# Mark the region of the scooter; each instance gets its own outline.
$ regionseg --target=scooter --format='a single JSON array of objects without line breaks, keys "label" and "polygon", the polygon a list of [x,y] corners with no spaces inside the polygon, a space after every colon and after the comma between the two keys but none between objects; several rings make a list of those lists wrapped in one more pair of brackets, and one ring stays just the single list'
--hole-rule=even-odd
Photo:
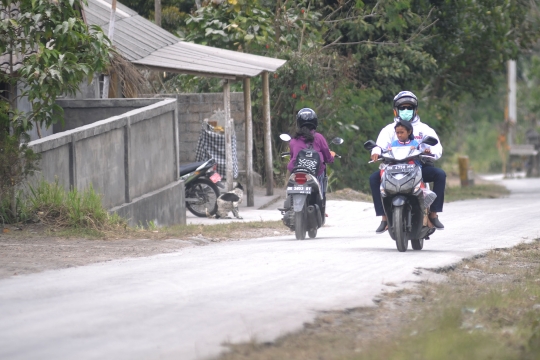
[{"label": "scooter", "polygon": [[201,217],[213,216],[217,211],[217,199],[220,194],[219,186],[224,187],[221,183],[221,176],[217,171],[217,162],[212,158],[206,161],[190,163],[180,166],[180,178],[185,182],[185,196],[186,206],[189,211],[196,216]]},{"label": "scooter", "polygon": [[[306,169],[299,168],[295,168],[289,178],[286,191],[286,198],[283,208],[278,209],[283,216],[283,222],[291,231],[295,231],[296,240],[305,240],[307,231],[309,238],[315,238],[317,234],[317,230],[325,224],[325,218],[326,197],[323,196],[323,187],[326,186],[327,179],[325,174],[324,180],[325,184],[320,184],[316,176],[311,173]],[[283,141],[287,142],[291,140],[290,134],[281,134],[280,137]],[[333,144],[342,144],[344,140],[337,137],[330,142]],[[290,152],[283,152],[280,156],[285,157],[290,156]],[[337,153],[334,157],[341,158]]]},{"label": "scooter", "polygon": [[[429,208],[436,196],[422,180],[422,169],[417,163],[420,159],[432,157],[434,155],[422,153],[419,149],[420,145],[416,147],[394,147],[389,150],[381,149],[382,153],[377,161],[384,161],[380,166],[381,178],[380,192],[384,210],[388,220],[388,231],[392,239],[396,241],[398,251],[403,252],[407,251],[409,239],[414,250],[422,250],[425,240],[429,240],[429,236],[435,232],[435,228],[429,226]],[[432,146],[437,144],[439,140],[426,135],[420,142]],[[364,143],[364,148],[369,151],[378,146],[372,139]]]}]

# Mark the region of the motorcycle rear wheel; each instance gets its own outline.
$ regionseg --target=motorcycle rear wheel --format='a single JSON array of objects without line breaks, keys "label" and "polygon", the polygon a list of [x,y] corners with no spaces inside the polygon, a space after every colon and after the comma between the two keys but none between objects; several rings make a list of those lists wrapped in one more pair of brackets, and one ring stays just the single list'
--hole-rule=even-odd
[{"label": "motorcycle rear wheel", "polygon": [[191,202],[186,201],[186,208],[194,215],[200,217],[205,217],[215,215],[217,211],[217,198],[219,195],[219,190],[215,184],[211,180],[204,178],[199,178],[185,188],[185,194],[186,198],[195,198],[199,200]]},{"label": "motorcycle rear wheel", "polygon": [[317,235],[317,229],[310,229],[312,230],[308,230],[308,234],[309,238],[315,238]]},{"label": "motorcycle rear wheel", "polygon": [[295,231],[296,239],[299,240],[304,240],[306,236],[306,217],[305,204],[304,207],[301,212],[295,212]]},{"label": "motorcycle rear wheel", "polygon": [[423,248],[424,243],[424,239],[423,238],[421,239],[411,240],[411,244],[413,249],[416,250],[422,250]]},{"label": "motorcycle rear wheel", "polygon": [[401,206],[397,207],[394,207],[393,212],[393,230],[395,235],[396,245],[399,252],[403,252],[407,251],[408,245],[408,240],[406,239],[405,226],[403,215],[404,208]]}]

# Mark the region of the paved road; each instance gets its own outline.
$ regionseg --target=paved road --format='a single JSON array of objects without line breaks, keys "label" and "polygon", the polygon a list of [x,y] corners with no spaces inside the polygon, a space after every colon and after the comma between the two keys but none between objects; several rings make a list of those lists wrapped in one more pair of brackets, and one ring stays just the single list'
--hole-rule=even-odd
[{"label": "paved road", "polygon": [[378,223],[369,204],[346,202],[330,202],[328,226],[322,229],[317,240],[295,241],[292,236],[249,240],[188,248],[177,253],[111,262],[11,278],[0,281],[0,359],[201,359],[218,353],[222,342],[247,340],[253,337],[264,341],[299,328],[317,315],[317,311],[371,305],[374,297],[389,283],[406,284],[419,280],[417,269],[445,266],[492,248],[512,246],[522,241],[540,237],[540,180],[515,180],[504,182],[515,192],[509,198],[448,203],[441,218],[448,229],[436,233],[425,245],[425,250],[398,253],[388,235],[375,235],[373,231]]}]

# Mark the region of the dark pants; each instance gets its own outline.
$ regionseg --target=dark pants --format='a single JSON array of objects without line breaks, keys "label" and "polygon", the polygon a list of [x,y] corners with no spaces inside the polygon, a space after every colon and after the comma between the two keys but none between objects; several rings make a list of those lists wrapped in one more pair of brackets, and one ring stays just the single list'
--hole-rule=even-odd
[{"label": "dark pants", "polygon": [[[446,174],[442,169],[429,165],[422,165],[422,176],[425,183],[434,182],[433,190],[437,196],[436,200],[432,204],[429,209],[433,212],[443,212],[444,193],[446,182]],[[379,169],[370,176],[370,184],[376,216],[380,216],[385,215],[380,194],[380,185],[381,179]]]}]

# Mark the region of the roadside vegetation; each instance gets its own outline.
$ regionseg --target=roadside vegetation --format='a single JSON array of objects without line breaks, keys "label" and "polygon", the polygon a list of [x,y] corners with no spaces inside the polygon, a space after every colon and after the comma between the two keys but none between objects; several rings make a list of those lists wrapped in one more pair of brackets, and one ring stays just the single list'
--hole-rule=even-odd
[{"label": "roadside vegetation", "polygon": [[540,238],[532,242],[507,249],[495,249],[478,258],[465,260],[453,267],[436,271],[447,275],[442,282],[423,282],[414,288],[387,292],[377,299],[375,307],[323,313],[313,323],[305,324],[304,329],[296,333],[282,337],[271,343],[261,343],[256,340],[245,344],[227,344],[231,352],[220,356],[221,360],[314,359],[396,359],[440,360],[473,359],[540,359]]}]

